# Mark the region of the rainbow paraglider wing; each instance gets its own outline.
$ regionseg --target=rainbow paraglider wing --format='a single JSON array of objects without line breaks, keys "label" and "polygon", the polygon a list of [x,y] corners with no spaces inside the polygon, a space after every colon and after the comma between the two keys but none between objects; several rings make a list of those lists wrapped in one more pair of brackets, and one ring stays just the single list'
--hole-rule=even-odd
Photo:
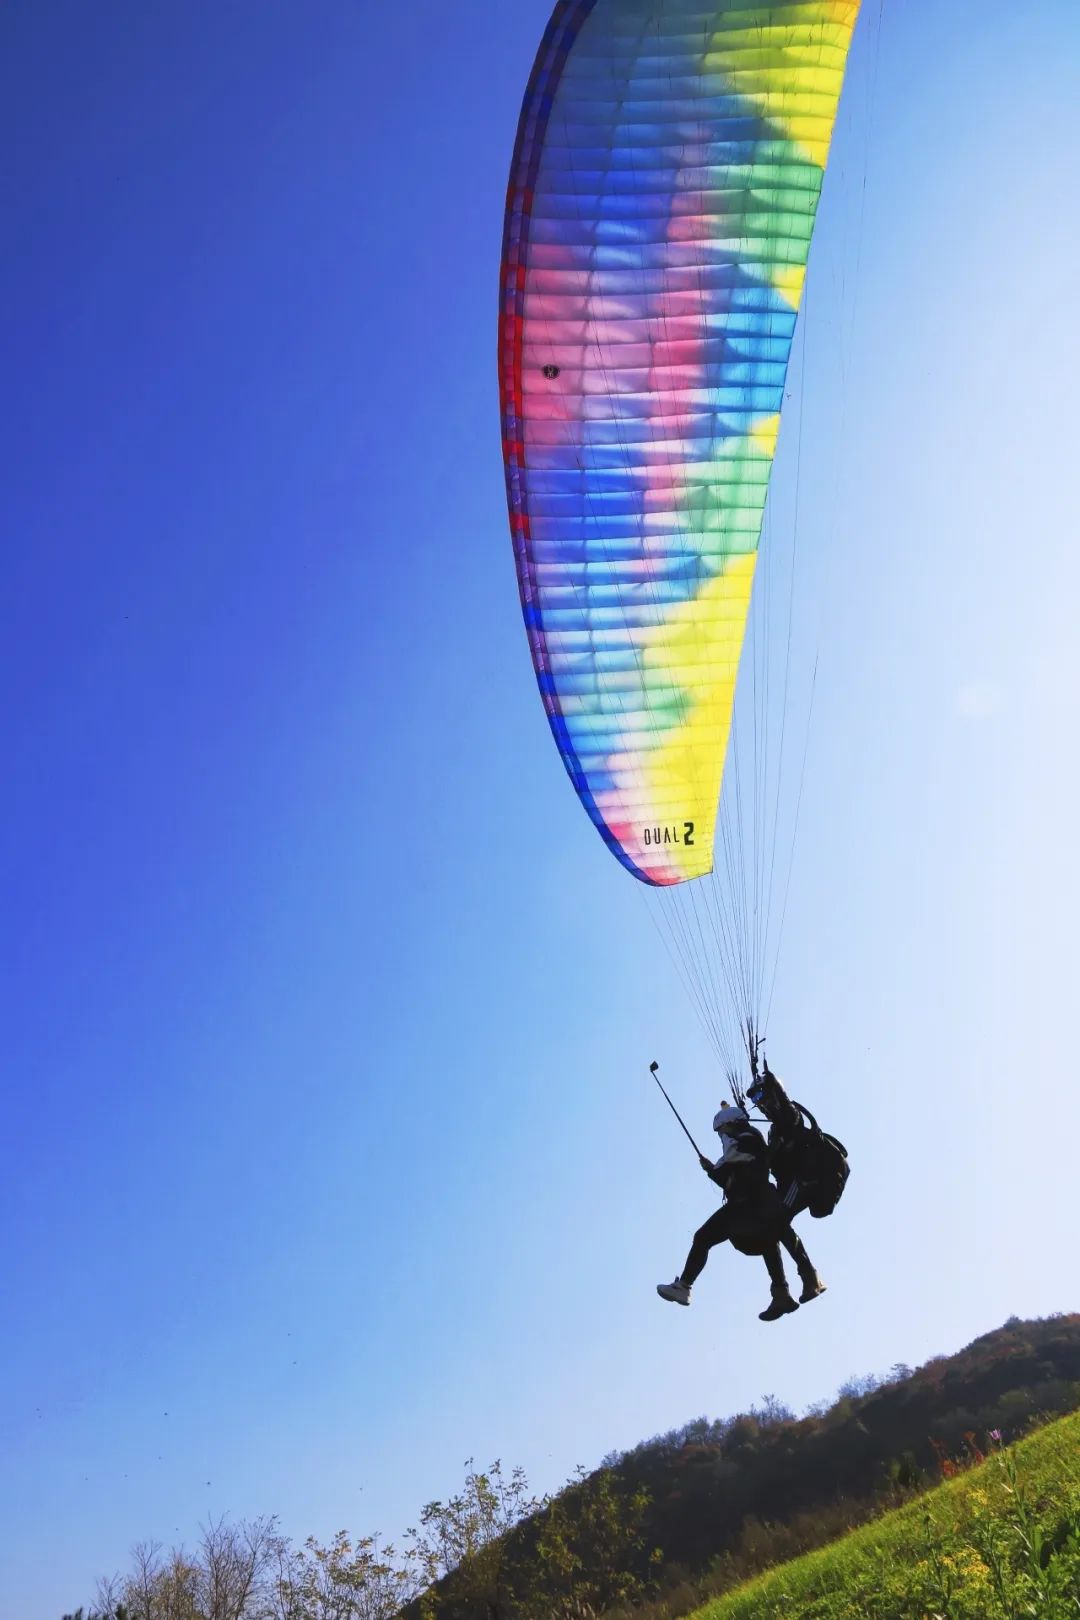
[{"label": "rainbow paraglider wing", "polygon": [[644,882],[670,885],[710,872],[721,776],[788,362],[813,225],[859,0],[790,0],[782,5],[691,0],[561,0],[540,47],[522,109],[507,204],[501,298],[500,367],[508,498],[522,604],[540,690],[560,752],[583,804],[617,858]]}]

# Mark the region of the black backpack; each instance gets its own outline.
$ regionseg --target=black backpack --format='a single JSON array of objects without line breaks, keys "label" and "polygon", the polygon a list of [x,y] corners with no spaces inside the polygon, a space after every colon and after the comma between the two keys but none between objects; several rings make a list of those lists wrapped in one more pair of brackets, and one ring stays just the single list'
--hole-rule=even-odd
[{"label": "black backpack", "polygon": [[824,1218],[834,1211],[844,1191],[850,1170],[846,1148],[836,1137],[822,1131],[813,1115],[801,1103],[795,1103],[806,1123],[802,1132],[798,1152],[798,1179],[807,1199],[806,1207],[813,1218]]}]

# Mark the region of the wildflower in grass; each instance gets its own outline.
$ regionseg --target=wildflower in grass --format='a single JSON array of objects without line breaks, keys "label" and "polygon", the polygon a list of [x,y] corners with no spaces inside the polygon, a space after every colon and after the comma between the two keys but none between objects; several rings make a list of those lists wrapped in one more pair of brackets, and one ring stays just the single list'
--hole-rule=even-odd
[{"label": "wildflower in grass", "polygon": [[988,1586],[990,1579],[990,1571],[986,1563],[974,1546],[966,1545],[958,1548],[954,1563],[964,1582],[965,1588],[976,1592]]}]

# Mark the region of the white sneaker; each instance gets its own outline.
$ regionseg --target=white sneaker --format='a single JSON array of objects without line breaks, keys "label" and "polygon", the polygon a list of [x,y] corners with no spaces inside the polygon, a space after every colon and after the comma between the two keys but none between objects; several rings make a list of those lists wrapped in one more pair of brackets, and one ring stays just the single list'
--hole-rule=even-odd
[{"label": "white sneaker", "polygon": [[672,1283],[657,1285],[657,1292],[663,1299],[686,1306],[690,1305],[691,1288],[684,1284],[678,1276]]}]

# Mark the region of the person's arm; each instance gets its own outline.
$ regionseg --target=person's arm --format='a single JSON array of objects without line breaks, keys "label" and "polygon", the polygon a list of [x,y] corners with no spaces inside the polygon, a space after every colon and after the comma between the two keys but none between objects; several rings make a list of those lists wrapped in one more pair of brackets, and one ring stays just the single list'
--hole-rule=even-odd
[{"label": "person's arm", "polygon": [[775,1114],[770,1132],[770,1148],[773,1148],[773,1136],[790,1138],[798,1129],[801,1123],[801,1115],[788,1096],[783,1086],[766,1063],[763,1073],[763,1077],[769,1085]]},{"label": "person's arm", "polygon": [[700,1154],[699,1161],[702,1168],[712,1181],[722,1190],[726,1191],[727,1176],[727,1167],[723,1160],[714,1163],[704,1156]]}]

